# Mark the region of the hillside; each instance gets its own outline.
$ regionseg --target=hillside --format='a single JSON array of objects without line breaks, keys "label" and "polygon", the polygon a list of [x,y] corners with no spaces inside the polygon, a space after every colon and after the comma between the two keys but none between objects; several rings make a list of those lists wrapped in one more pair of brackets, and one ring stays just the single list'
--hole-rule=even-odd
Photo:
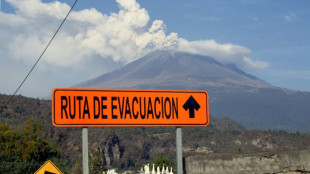
[{"label": "hillside", "polygon": [[266,88],[272,87],[265,82],[244,72],[233,65],[226,65],[222,64],[211,57],[197,55],[181,52],[165,51],[163,50],[154,52],[125,66],[120,69],[107,74],[104,74],[95,78],[79,84],[74,87],[109,88],[132,88],[137,89],[141,88],[170,89],[201,89],[206,87],[219,90],[222,88],[241,88],[245,87]]},{"label": "hillside", "polygon": [[[227,152],[231,153],[254,152],[276,150],[301,149],[310,147],[310,135],[297,133],[289,133],[285,131],[269,131],[247,130],[239,124],[228,118],[215,118],[211,116],[210,124],[206,127],[188,127],[182,129],[183,139],[183,148],[184,156],[208,153],[223,153]],[[137,168],[144,164],[152,161],[155,157],[160,155],[169,157],[173,162],[175,158],[175,128],[163,128],[152,127],[146,128],[142,127],[130,128],[107,128],[89,128],[89,151],[91,156],[99,152],[99,157],[106,167],[129,168]],[[81,128],[61,128],[53,127],[51,119],[51,101],[28,98],[21,96],[16,96],[7,107],[3,107],[9,96],[5,95],[0,95],[0,124],[6,123],[15,128],[19,128],[25,125],[28,118],[33,118],[41,123],[43,127],[40,133],[41,136],[49,141],[60,149],[61,157],[68,160],[68,166],[74,170],[78,167],[81,161]]]},{"label": "hillside", "polygon": [[272,86],[260,79],[244,72],[234,65],[224,65],[210,57],[181,52],[165,51],[156,51],[113,72],[99,76],[93,79],[81,83],[73,86],[79,88],[104,88],[159,89],[178,89],[205,90],[209,93],[210,107],[210,113],[217,117],[228,117],[240,123],[249,129],[278,129],[290,131],[294,131],[309,132],[308,126],[310,123],[310,92],[301,92]]}]

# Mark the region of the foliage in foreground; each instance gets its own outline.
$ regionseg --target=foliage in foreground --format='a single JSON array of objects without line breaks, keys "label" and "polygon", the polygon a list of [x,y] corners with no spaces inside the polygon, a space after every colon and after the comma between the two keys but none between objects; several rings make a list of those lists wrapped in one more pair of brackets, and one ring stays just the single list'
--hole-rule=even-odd
[{"label": "foliage in foreground", "polygon": [[[63,169],[64,164],[63,160],[60,160],[60,153],[58,149],[52,144],[45,139],[41,138],[40,134],[41,130],[41,124],[33,119],[29,119],[24,127],[20,129],[13,129],[9,126],[5,124],[0,124],[0,173],[33,173],[40,168],[41,165],[48,160],[51,160]],[[62,170],[66,171],[65,169]]]}]

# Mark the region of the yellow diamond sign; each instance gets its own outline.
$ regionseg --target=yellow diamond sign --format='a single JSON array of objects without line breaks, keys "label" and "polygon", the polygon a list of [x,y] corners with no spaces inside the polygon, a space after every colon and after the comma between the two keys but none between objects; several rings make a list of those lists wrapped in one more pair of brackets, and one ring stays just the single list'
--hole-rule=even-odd
[{"label": "yellow diamond sign", "polygon": [[45,162],[34,174],[64,174],[49,160]]}]

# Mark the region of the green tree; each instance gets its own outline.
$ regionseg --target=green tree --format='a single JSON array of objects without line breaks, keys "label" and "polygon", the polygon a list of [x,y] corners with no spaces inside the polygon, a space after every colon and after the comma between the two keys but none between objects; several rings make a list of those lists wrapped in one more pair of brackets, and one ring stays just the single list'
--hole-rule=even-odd
[{"label": "green tree", "polygon": [[164,166],[166,167],[170,167],[168,168],[172,167],[172,163],[170,159],[168,157],[164,156],[157,156],[154,160],[153,162],[155,166],[156,169],[158,166],[161,168]]},{"label": "green tree", "polygon": [[59,158],[60,156],[59,150],[46,140],[40,137],[41,125],[39,122],[29,119],[26,125],[22,129],[18,130],[14,130],[9,126],[5,124],[0,124],[0,173],[34,173],[43,163],[49,159],[55,158]]},{"label": "green tree", "polygon": [[101,157],[99,150],[98,152],[97,150],[93,152],[90,156],[90,167],[89,165],[90,174],[96,174],[101,173],[106,170],[103,163],[102,156]]},{"label": "green tree", "polygon": [[243,149],[241,147],[237,147],[239,148],[235,151],[238,153],[243,153]]}]

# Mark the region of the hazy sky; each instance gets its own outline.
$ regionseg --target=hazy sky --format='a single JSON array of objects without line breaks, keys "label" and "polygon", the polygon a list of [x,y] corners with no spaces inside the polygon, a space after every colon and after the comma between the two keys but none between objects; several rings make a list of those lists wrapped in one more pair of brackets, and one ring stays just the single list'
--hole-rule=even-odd
[{"label": "hazy sky", "polygon": [[[79,0],[76,6],[32,74],[21,89],[19,94],[35,97],[41,97],[50,94],[54,87],[69,87],[81,82],[118,68],[156,49],[173,49],[211,56],[223,63],[234,63],[243,70],[258,77],[275,86],[304,91],[310,91],[310,1],[306,0],[287,1],[283,0],[222,0],[218,1],[210,0],[137,0],[86,0]],[[0,15],[0,93],[12,94],[26,75],[41,53],[74,2],[73,0],[59,1],[17,0],[2,0]]]}]

